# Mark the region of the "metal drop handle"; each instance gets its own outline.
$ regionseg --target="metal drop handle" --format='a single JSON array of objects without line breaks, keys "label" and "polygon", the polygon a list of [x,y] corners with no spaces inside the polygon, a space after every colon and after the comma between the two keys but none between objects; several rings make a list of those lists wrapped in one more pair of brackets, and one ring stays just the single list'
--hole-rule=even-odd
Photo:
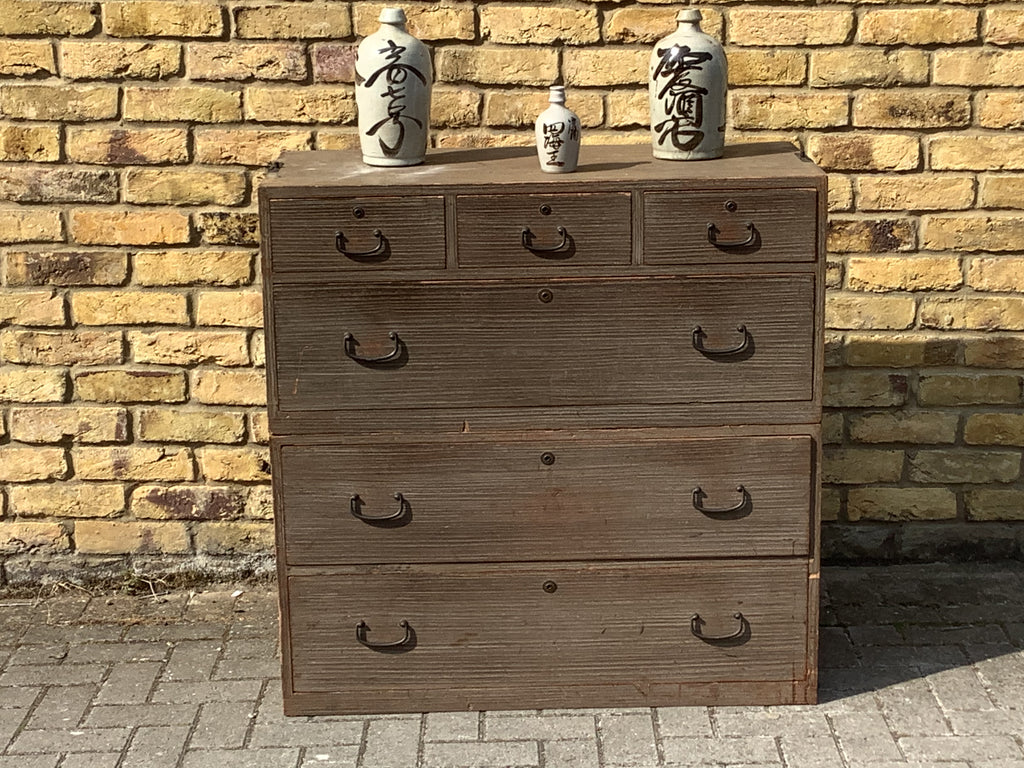
[{"label": "metal drop handle", "polygon": [[743,485],[738,485],[735,490],[741,494],[740,501],[731,507],[725,508],[711,508],[703,506],[703,499],[706,495],[699,486],[693,489],[692,496],[692,503],[695,509],[700,512],[707,515],[725,515],[741,511],[750,503],[750,495]]},{"label": "metal drop handle", "polygon": [[364,364],[385,364],[394,362],[402,358],[403,344],[396,331],[388,332],[388,338],[394,342],[394,349],[390,352],[382,356],[376,357],[368,357],[360,356],[356,351],[358,343],[350,332],[344,335],[344,351],[346,356],[357,362]]},{"label": "metal drop handle", "polygon": [[695,613],[691,618],[691,631],[694,636],[707,643],[725,643],[738,640],[744,637],[749,631],[749,623],[742,613],[738,612],[732,615],[739,623],[739,628],[734,632],[728,635],[716,636],[705,635],[702,630],[704,622],[700,615]]},{"label": "metal drop handle", "polygon": [[707,236],[708,242],[717,247],[723,249],[733,249],[751,246],[755,244],[757,239],[757,230],[752,222],[748,222],[745,227],[749,234],[745,240],[739,241],[722,241],[718,239],[719,230],[714,223],[707,223]]},{"label": "metal drop handle", "polygon": [[380,650],[399,649],[409,645],[413,638],[413,631],[408,621],[402,620],[399,626],[405,630],[405,635],[401,640],[390,642],[374,642],[367,639],[366,635],[369,628],[365,621],[360,621],[356,626],[356,637],[357,641],[366,647],[375,650]]},{"label": "metal drop handle", "polygon": [[350,511],[352,515],[358,519],[368,523],[379,523],[399,520],[408,514],[410,510],[410,504],[401,493],[395,493],[394,497],[399,503],[397,511],[385,515],[377,516],[364,515],[359,509],[362,499],[357,495],[353,495],[350,500]]},{"label": "metal drop handle", "polygon": [[723,356],[741,354],[749,349],[751,341],[751,336],[748,332],[745,325],[741,325],[737,327],[737,331],[742,334],[743,338],[740,344],[733,347],[716,349],[705,347],[703,343],[705,334],[701,326],[697,325],[692,332],[692,343],[694,348],[699,352],[705,355],[716,356]]},{"label": "metal drop handle", "polygon": [[522,246],[526,249],[536,253],[555,253],[568,251],[570,247],[570,242],[568,233],[566,228],[562,226],[558,226],[555,231],[561,235],[561,242],[553,246],[540,246],[531,244],[534,235],[528,227],[522,230],[521,240]]},{"label": "metal drop handle", "polygon": [[387,250],[388,244],[380,229],[376,229],[371,233],[377,240],[376,246],[369,250],[363,251],[350,251],[345,248],[344,243],[345,239],[342,231],[336,231],[336,248],[339,252],[348,257],[354,259],[368,259],[384,255]]}]

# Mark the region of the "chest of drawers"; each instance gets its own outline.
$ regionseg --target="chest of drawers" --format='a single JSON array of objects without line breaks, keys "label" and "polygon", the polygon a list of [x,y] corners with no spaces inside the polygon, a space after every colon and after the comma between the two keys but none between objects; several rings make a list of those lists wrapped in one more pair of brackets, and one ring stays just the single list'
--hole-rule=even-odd
[{"label": "chest of drawers", "polygon": [[722,160],[693,163],[655,161],[648,147],[585,147],[579,173],[543,175],[530,149],[436,151],[419,168],[371,169],[345,152],[288,153],[260,187],[269,402],[281,607],[285,711],[293,715],[479,709],[813,702],[816,694],[819,484],[825,176],[786,144],[731,146]]}]

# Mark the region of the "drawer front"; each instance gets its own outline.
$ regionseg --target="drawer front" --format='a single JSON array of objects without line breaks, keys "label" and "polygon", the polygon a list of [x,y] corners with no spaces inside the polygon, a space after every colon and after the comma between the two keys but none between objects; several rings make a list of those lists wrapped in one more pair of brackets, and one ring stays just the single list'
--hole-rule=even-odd
[{"label": "drawer front", "polygon": [[631,196],[627,193],[602,193],[596,194],[459,196],[456,200],[458,259],[459,267],[560,267],[631,264]]},{"label": "drawer front", "polygon": [[[344,691],[354,710],[374,705],[362,697],[397,688],[408,693],[408,711],[451,705],[453,701],[479,708],[514,687],[521,707],[544,707],[544,691],[556,702],[562,688],[591,684],[632,686],[637,702],[653,684],[671,685],[705,681],[750,681],[795,680],[803,677],[806,664],[808,575],[806,560],[738,561],[708,560],[688,563],[534,564],[519,566],[403,566],[289,577],[292,682],[296,692]],[[367,648],[365,643],[399,643],[391,648]],[[466,692],[476,690],[481,699],[466,701]]]},{"label": "drawer front", "polygon": [[653,192],[643,193],[644,235],[643,261],[647,264],[794,262],[813,262],[816,257],[816,191],[809,189]]},{"label": "drawer front", "polygon": [[356,446],[290,443],[275,447],[286,560],[291,565],[458,562],[802,555],[808,553],[813,444],[809,436],[636,441],[631,443],[598,444],[556,440],[493,443],[458,441],[411,445]]},{"label": "drawer front", "polygon": [[444,269],[446,258],[443,196],[429,197],[376,197],[336,199],[277,199],[270,201],[270,261],[274,272],[301,271],[348,274],[383,269]]},{"label": "drawer front", "polygon": [[812,399],[814,342],[814,278],[810,273],[776,277],[694,278],[672,277],[540,282],[464,283],[345,286],[276,285],[273,294],[277,407],[282,412],[293,411],[565,406],[804,400]]}]

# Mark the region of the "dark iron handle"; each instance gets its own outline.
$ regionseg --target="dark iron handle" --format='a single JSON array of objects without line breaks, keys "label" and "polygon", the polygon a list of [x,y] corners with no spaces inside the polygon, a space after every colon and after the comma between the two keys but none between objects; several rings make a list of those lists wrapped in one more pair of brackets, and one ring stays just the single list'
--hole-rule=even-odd
[{"label": "dark iron handle", "polygon": [[374,229],[372,235],[377,238],[377,245],[372,249],[365,251],[350,251],[345,249],[344,244],[344,236],[341,230],[336,232],[336,247],[339,252],[348,257],[356,259],[365,258],[369,258],[384,255],[387,248],[387,242],[380,229]]},{"label": "dark iron handle", "polygon": [[704,507],[702,503],[702,498],[705,494],[699,486],[695,488],[692,493],[692,502],[695,509],[700,512],[709,515],[724,515],[741,511],[750,502],[750,495],[742,484],[735,488],[741,495],[740,501],[731,507],[718,509]]},{"label": "dark iron handle", "polygon": [[695,613],[691,618],[691,631],[694,636],[703,641],[709,643],[723,643],[738,640],[742,638],[748,630],[749,625],[746,619],[741,613],[738,612],[732,615],[739,623],[739,628],[734,632],[728,635],[718,636],[713,636],[705,635],[701,628],[704,622],[700,615]]},{"label": "dark iron handle", "polygon": [[755,244],[757,237],[757,232],[753,223],[748,221],[745,228],[750,233],[745,240],[728,242],[719,240],[718,235],[719,230],[714,223],[707,223],[707,238],[709,242],[719,248],[727,249],[747,247]]},{"label": "dark iron handle", "polygon": [[568,233],[565,227],[559,226],[555,229],[561,236],[561,242],[554,246],[539,246],[531,245],[532,233],[529,228],[523,228],[521,238],[522,246],[530,251],[544,253],[553,253],[568,250],[570,246]]},{"label": "dark iron handle", "polygon": [[713,349],[705,347],[703,343],[704,332],[701,326],[696,326],[692,332],[692,339],[693,347],[702,354],[719,356],[740,354],[746,351],[750,347],[751,337],[744,324],[737,327],[737,331],[742,334],[743,338],[741,343],[734,347],[721,349]]},{"label": "dark iron handle", "polygon": [[371,523],[375,523],[399,520],[409,512],[409,503],[401,493],[395,493],[394,497],[399,503],[398,510],[390,514],[379,516],[369,516],[364,514],[359,511],[360,497],[357,495],[352,496],[350,500],[350,511],[353,516],[360,520]]},{"label": "dark iron handle", "polygon": [[381,650],[401,648],[409,644],[412,639],[413,635],[412,629],[408,621],[402,620],[399,625],[405,630],[405,635],[401,640],[390,642],[374,642],[367,640],[366,635],[368,630],[368,626],[364,621],[360,621],[356,627],[356,637],[357,641],[368,648],[375,650]]},{"label": "dark iron handle", "polygon": [[346,333],[344,337],[344,349],[346,356],[360,363],[377,364],[383,364],[393,362],[401,358],[402,354],[402,343],[398,336],[397,332],[392,331],[388,333],[388,338],[394,342],[394,349],[385,355],[378,357],[364,357],[357,354],[356,349],[357,343],[354,337],[351,333]]}]

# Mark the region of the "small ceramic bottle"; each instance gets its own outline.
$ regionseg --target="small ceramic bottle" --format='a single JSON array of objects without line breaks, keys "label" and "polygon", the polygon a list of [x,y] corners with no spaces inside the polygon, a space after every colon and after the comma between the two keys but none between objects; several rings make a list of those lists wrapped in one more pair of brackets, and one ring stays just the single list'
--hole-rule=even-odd
[{"label": "small ceramic bottle", "polygon": [[581,129],[578,116],[565,106],[565,86],[552,86],[549,91],[549,107],[538,116],[535,125],[535,129],[538,157],[543,171],[553,173],[570,173],[576,170],[578,162]]},{"label": "small ceramic bottle", "polygon": [[724,150],[727,68],[724,50],[720,44],[700,29],[701,12],[695,9],[683,9],[677,15],[678,29],[657,43],[651,55],[649,85],[653,153],[656,158],[675,160],[700,160],[720,157]]},{"label": "small ceramic bottle", "polygon": [[376,166],[407,166],[422,163],[426,152],[429,125],[432,82],[432,69],[428,47],[405,30],[406,17],[402,8],[384,8],[379,15],[380,28],[359,43],[356,55],[356,99],[360,140],[364,163]]}]

